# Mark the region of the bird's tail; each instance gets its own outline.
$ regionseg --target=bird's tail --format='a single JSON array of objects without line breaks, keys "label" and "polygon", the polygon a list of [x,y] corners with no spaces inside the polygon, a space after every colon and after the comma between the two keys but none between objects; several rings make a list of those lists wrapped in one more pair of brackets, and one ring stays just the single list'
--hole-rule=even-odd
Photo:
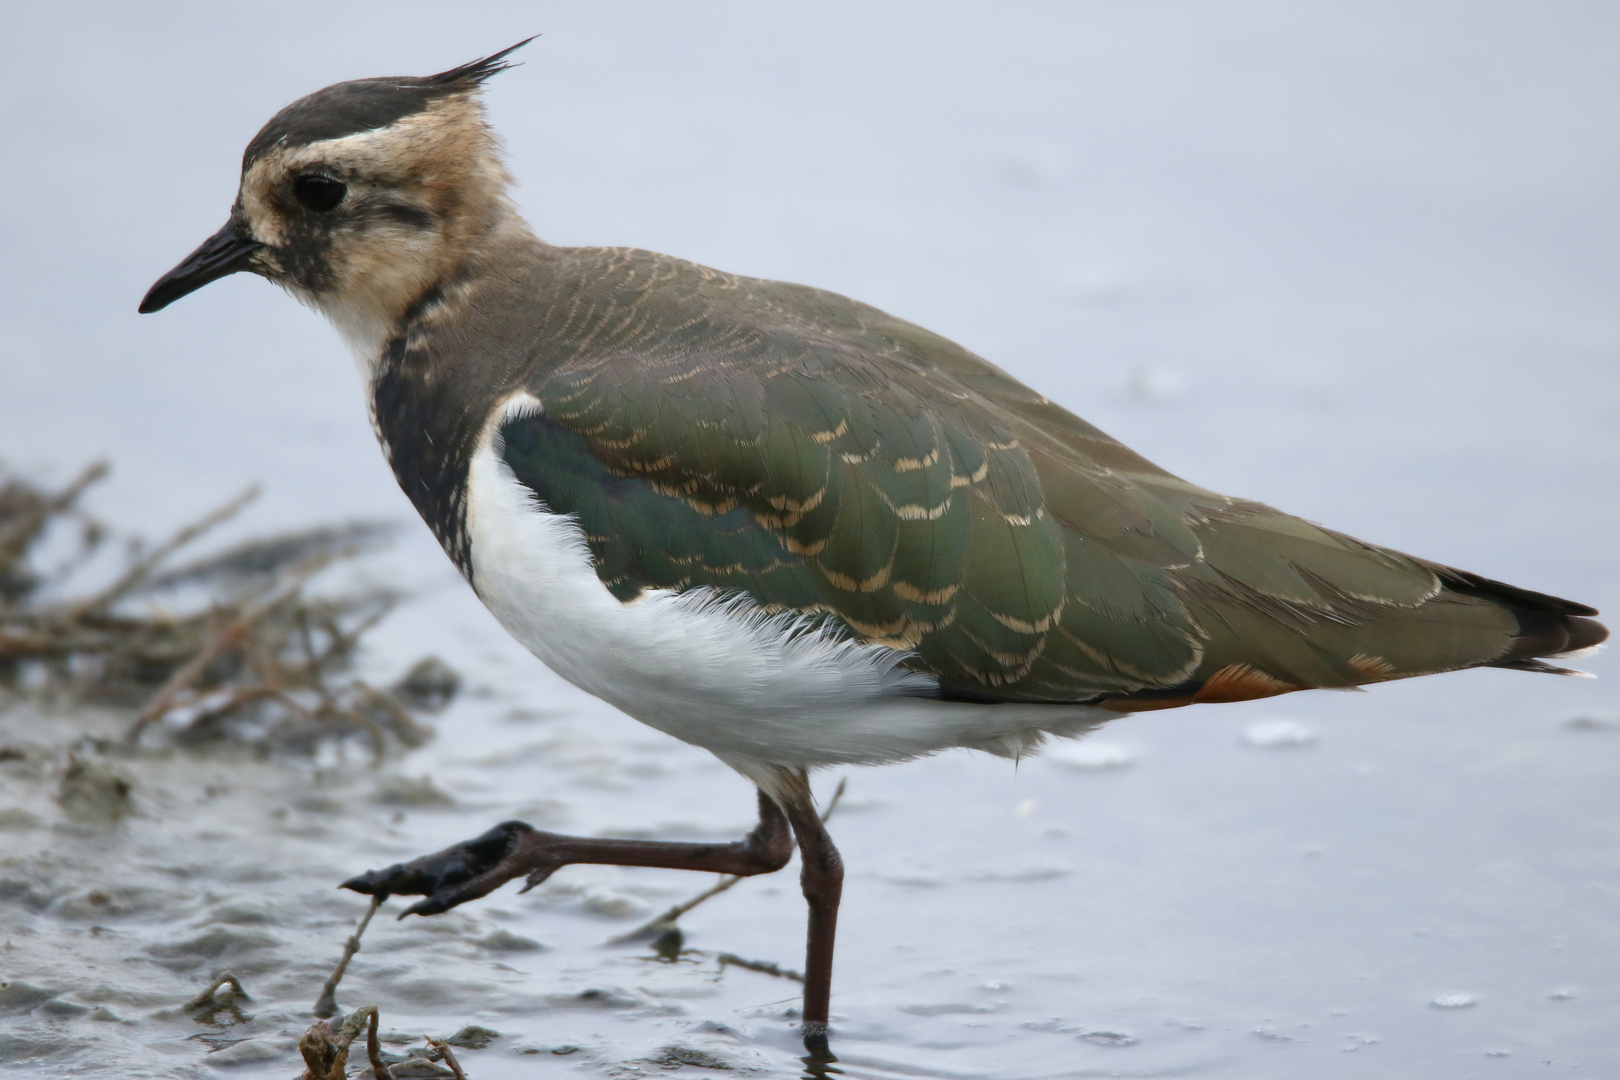
[{"label": "bird's tail", "polygon": [[1591,617],[1599,613],[1593,608],[1556,597],[1520,588],[1453,568],[1436,566],[1435,570],[1449,591],[1490,603],[1505,609],[1513,615],[1519,625],[1511,646],[1505,654],[1481,666],[1566,675],[1579,675],[1583,672],[1546,663],[1543,658],[1559,658],[1579,655],[1600,646],[1610,636],[1607,627]]}]

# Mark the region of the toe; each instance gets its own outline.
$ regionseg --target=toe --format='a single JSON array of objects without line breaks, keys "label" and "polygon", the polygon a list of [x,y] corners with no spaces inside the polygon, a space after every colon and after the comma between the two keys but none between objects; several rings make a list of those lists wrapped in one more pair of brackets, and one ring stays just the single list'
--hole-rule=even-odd
[{"label": "toe", "polygon": [[535,831],[527,823],[509,820],[474,839],[453,845],[439,852],[377,870],[367,872],[346,881],[339,887],[360,893],[381,897],[395,894],[427,896],[431,899],[415,906],[419,908],[442,896],[449,900],[432,912],[424,910],[416,913],[425,914],[436,913],[462,901],[448,899],[447,894],[455,892],[456,888],[495,869],[510,856],[523,838]]}]

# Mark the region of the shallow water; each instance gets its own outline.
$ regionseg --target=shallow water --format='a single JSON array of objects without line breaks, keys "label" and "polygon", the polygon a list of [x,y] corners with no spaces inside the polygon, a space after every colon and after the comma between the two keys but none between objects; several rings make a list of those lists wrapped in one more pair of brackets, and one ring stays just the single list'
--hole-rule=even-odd
[{"label": "shallow water", "polygon": [[[1613,764],[1620,724],[1580,723],[1519,703],[1495,720],[1394,688],[1247,719],[1233,715],[1137,718],[1018,766],[962,752],[885,770],[856,770],[832,824],[850,867],[840,944],[836,1051],[855,1076],[1510,1076],[1550,1061],[1562,1075],[1603,1076],[1615,1069],[1616,956]],[[749,827],[747,786],[700,753],[643,732],[588,700],[524,679],[453,706],[438,743],[380,771],[359,760],[315,769],[153,752],[104,764],[132,783],[133,812],[116,823],[62,805],[62,746],[80,722],[13,709],[0,716],[5,741],[28,755],[5,765],[5,851],[0,867],[6,976],[3,1058],[29,1071],[131,1076],[288,1074],[319,987],[365,902],[332,886],[347,875],[440,847],[509,817],[585,834],[729,839]],[[666,964],[647,946],[605,947],[606,941],[710,882],[675,872],[577,866],[525,897],[514,888],[440,918],[374,922],[337,995],[341,1005],[379,1004],[385,1033],[445,1036],[471,1023],[502,1033],[485,1049],[459,1052],[474,1077],[532,1076],[537,1052],[615,1076],[675,1063],[794,1074],[793,983],[716,962],[720,952],[797,967],[803,910],[790,872],[745,882],[682,919],[689,954]],[[223,968],[241,977],[253,1001],[200,1016],[179,1008]]]},{"label": "shallow water", "polygon": [[[1620,405],[1613,12],[1605,8],[1355,4],[1294,5],[906,7],[459,6],[252,9],[80,7],[8,13],[0,50],[5,145],[36,168],[1,171],[0,456],[61,475],[102,454],[119,467],[94,504],[111,521],[158,533],[260,478],[269,494],[231,536],[346,516],[410,515],[371,442],[349,365],[331,331],[260,282],[232,278],[146,320],[132,314],[143,288],[224,218],[241,145],[276,106],[329,80],[390,70],[434,70],[544,29],[525,66],[490,86],[527,213],[550,240],[633,244],[852,293],[959,339],[1179,473],[1370,538],[1521,584],[1620,610]],[[1019,765],[964,752],[850,776],[832,827],[849,867],[835,989],[836,1049],[849,1076],[1598,1077],[1620,1074],[1620,673],[1611,653],[1588,661],[1599,682],[1482,671],[1374,689],[1132,718]],[[16,1075],[290,1077],[311,1004],[365,903],[332,887],[350,874],[443,846],[511,816],[582,834],[732,838],[751,824],[748,787],[702,754],[641,728],[551,677],[502,637],[418,527],[375,573],[420,595],[372,636],[379,678],[429,651],[445,656],[477,687],[437,720],[439,740],[378,772],[361,759],[308,766],[156,754],[108,763],[130,783],[133,814],[108,822],[58,801],[68,746],[117,719],[0,711],[0,742],[27,752],[0,765],[0,1056]],[[797,967],[804,916],[791,871],[743,883],[682,919],[692,953],[674,964],[604,942],[708,883],[676,872],[573,867],[526,897],[513,888],[435,920],[375,921],[337,997],[381,1006],[384,1030],[415,1038],[481,1024],[501,1037],[460,1057],[473,1076],[797,1073],[790,982],[715,962],[720,952]],[[253,1001],[200,1020],[179,1008],[224,967],[241,976]]]}]

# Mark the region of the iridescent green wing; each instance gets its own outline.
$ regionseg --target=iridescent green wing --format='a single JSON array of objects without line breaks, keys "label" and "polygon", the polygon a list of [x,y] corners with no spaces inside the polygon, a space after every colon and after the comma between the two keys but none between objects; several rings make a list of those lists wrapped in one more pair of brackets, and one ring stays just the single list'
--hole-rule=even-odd
[{"label": "iridescent green wing", "polygon": [[509,421],[502,430],[504,457],[519,478],[552,510],[577,517],[603,583],[620,601],[632,601],[648,588],[683,589],[699,585],[750,593],[764,606],[807,609],[817,602],[799,558],[785,551],[780,542],[741,507],[717,514],[698,510],[689,501],[657,492],[642,478],[617,474],[592,453],[587,439],[541,415]]},{"label": "iridescent green wing", "polygon": [[1498,660],[1511,652],[1522,621],[1495,597],[1460,587],[1454,572],[1347,538],[1260,505],[1227,498],[1174,477],[954,343],[864,305],[806,287],[736,278],[646,253],[602,252],[572,303],[561,309],[527,387],[544,405],[543,415],[506,425],[507,460],[554,510],[579,515],[604,582],[624,599],[646,588],[720,587],[748,593],[767,606],[831,613],[860,638],[901,647],[955,695],[996,700],[1119,702],[1130,708],[1251,697],[1309,686],[1340,686]]},{"label": "iridescent green wing", "polygon": [[[507,460],[552,509],[579,516],[604,582],[623,598],[649,587],[715,586],[747,592],[764,604],[833,614],[860,637],[911,650],[917,663],[963,695],[1070,701],[1176,682],[1198,656],[1197,631],[1165,573],[1189,554],[1134,526],[1168,513],[1155,502],[1145,514],[1131,485],[1070,448],[1064,477],[1042,477],[1019,432],[1030,423],[985,392],[1029,393],[1008,377],[946,340],[830,293],[711,275],[701,281],[660,279],[654,267],[600,308],[575,310],[529,388],[544,404],[542,415],[506,425]],[[1107,545],[1074,532],[1046,508],[1054,482],[1069,504],[1088,507],[1086,526]],[[1119,458],[1149,471],[1153,467],[1086,425],[1055,410]],[[1072,644],[1056,632],[1064,612],[1101,644]],[[1078,584],[1089,608],[1071,602]]]},{"label": "iridescent green wing", "polygon": [[[1145,707],[1258,697],[1308,687],[1341,687],[1475,665],[1538,666],[1525,660],[1602,635],[1601,627],[1576,624],[1592,609],[1477,577],[1369,544],[1250,501],[1230,498],[1178,479],[1000,371],[943,340],[875,312],[876,325],[975,391],[986,404],[1017,417],[1005,425],[1018,434],[1065,541],[1065,603],[1033,666],[1017,687],[1028,695],[1060,694],[1067,686],[1102,684],[1095,670],[1076,663],[1077,654],[1120,676],[1140,678],[1123,703]],[[1171,677],[1164,673],[1184,657],[1188,662]],[[1139,657],[1158,661],[1138,668]]]}]

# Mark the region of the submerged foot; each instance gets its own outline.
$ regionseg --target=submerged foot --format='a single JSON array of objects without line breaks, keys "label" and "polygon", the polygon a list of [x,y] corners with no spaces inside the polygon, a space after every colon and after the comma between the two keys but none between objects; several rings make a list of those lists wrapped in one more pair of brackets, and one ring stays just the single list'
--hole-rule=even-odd
[{"label": "submerged foot", "polygon": [[830,1051],[828,1032],[825,1024],[807,1024],[802,1027],[802,1033],[806,1055],[800,1059],[806,1068],[801,1080],[826,1080],[835,1075],[843,1075],[843,1070],[833,1067],[839,1059]]}]

